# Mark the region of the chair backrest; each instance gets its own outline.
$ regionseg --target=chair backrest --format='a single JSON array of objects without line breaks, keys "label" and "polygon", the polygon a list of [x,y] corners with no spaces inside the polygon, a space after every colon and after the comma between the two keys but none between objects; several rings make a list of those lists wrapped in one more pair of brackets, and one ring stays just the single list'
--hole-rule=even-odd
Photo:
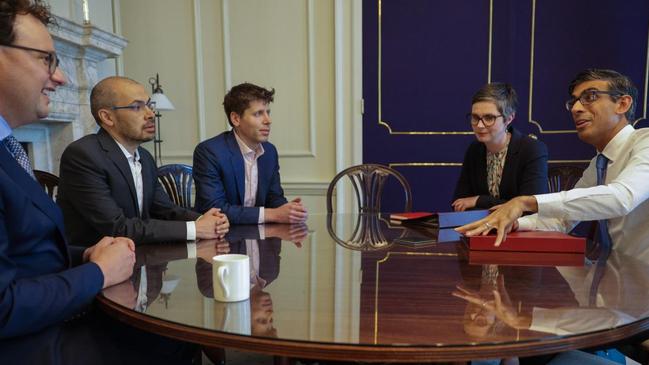
[{"label": "chair backrest", "polygon": [[550,192],[558,192],[572,189],[581,177],[586,167],[587,166],[574,164],[567,164],[563,165],[553,165],[548,167],[548,186]]},{"label": "chair backrest", "polygon": [[45,171],[39,170],[33,170],[34,176],[35,174],[36,179],[39,183],[44,189],[47,194],[54,200],[56,200],[56,194],[58,190],[59,181],[59,177],[51,173]]},{"label": "chair backrest", "polygon": [[412,192],[409,184],[402,174],[395,170],[387,166],[376,164],[363,164],[350,167],[342,171],[336,175],[330,184],[327,193],[327,213],[333,213],[333,199],[334,191],[339,180],[346,176],[350,179],[352,185],[357,199],[358,213],[381,213],[381,195],[385,182],[388,177],[393,176],[403,187],[405,199],[405,206],[404,211],[411,211],[412,207]]},{"label": "chair backrest", "polygon": [[191,209],[193,205],[191,200],[193,183],[192,166],[181,164],[167,164],[159,167],[157,171],[158,179],[165,191],[174,203],[184,208]]}]

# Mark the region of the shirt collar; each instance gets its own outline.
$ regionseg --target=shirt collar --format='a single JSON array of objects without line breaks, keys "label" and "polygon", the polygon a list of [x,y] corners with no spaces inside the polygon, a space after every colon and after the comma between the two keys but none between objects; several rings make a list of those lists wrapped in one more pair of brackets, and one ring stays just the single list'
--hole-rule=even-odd
[{"label": "shirt collar", "polygon": [[605,147],[601,152],[610,162],[614,162],[618,157],[622,149],[626,142],[631,136],[635,130],[634,127],[629,124],[617,133]]},{"label": "shirt collar", "polygon": [[238,135],[235,129],[234,132],[235,138],[236,140],[238,145],[241,152],[244,156],[251,154],[249,153],[254,153],[255,158],[257,158],[264,154],[264,149],[261,143],[257,145],[256,149],[254,150],[249,147],[245,143]]},{"label": "shirt collar", "polygon": [[3,140],[7,137],[12,134],[12,130],[5,119],[0,114],[0,140]]},{"label": "shirt collar", "polygon": [[132,159],[137,162],[138,161],[140,160],[138,149],[136,147],[135,154],[133,155],[121,144],[116,140],[114,139],[115,143],[116,142],[120,149],[128,160],[130,161]]}]

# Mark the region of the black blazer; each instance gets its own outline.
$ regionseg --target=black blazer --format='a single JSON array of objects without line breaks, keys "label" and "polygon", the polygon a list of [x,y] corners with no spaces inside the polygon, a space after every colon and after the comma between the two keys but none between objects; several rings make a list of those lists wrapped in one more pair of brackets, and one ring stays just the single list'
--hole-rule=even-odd
[{"label": "black blazer", "polygon": [[499,187],[500,199],[490,196],[487,182],[486,147],[482,142],[474,141],[468,148],[465,155],[460,177],[457,183],[453,200],[479,195],[476,205],[476,209],[486,209],[505,202],[517,196],[548,193],[547,168],[548,152],[544,143],[528,136],[524,136],[515,129],[510,127],[511,137]]},{"label": "black blazer", "polygon": [[175,205],[164,191],[158,181],[156,166],[151,154],[143,148],[138,148],[142,169],[143,191],[143,207],[141,216],[138,208],[136,190],[128,162],[122,151],[110,135],[101,128],[98,133],[86,136],[70,144],[61,157],[58,203],[63,211],[66,234],[70,242],[86,246],[94,245],[102,236],[125,236],[134,240],[136,244],[186,239],[186,221],[196,220],[200,214]]}]

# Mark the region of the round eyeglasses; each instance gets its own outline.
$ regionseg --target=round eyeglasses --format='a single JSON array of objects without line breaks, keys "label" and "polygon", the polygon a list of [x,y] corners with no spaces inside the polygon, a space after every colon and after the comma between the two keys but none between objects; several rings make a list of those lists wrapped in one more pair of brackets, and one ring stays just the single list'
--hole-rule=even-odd
[{"label": "round eyeglasses", "polygon": [[503,117],[503,115],[499,115],[487,114],[481,116],[476,114],[471,113],[467,113],[469,114],[466,114],[466,119],[470,122],[472,126],[477,126],[481,120],[483,122],[484,127],[489,127],[493,125],[499,117]]},{"label": "round eyeglasses", "polygon": [[50,76],[54,74],[56,70],[60,63],[60,61],[55,51],[47,51],[39,49],[28,47],[16,45],[3,45],[1,46],[28,51],[36,52],[44,54],[43,61],[48,68],[48,71]]},{"label": "round eyeglasses", "polygon": [[593,103],[599,99],[599,95],[602,94],[610,95],[613,98],[618,97],[623,95],[622,93],[614,91],[605,91],[594,89],[584,90],[579,96],[570,99],[565,102],[565,106],[568,111],[571,111],[573,107],[578,100],[582,105],[589,105]]}]

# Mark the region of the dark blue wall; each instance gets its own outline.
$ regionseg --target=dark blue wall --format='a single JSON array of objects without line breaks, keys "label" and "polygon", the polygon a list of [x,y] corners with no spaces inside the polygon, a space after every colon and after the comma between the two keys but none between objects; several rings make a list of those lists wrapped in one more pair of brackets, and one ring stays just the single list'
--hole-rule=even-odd
[{"label": "dark blue wall", "polygon": [[450,210],[450,201],[466,147],[474,138],[463,116],[470,111],[471,95],[489,80],[509,82],[517,89],[520,105],[513,125],[524,133],[532,133],[548,145],[551,163],[589,160],[594,154],[594,149],[578,140],[571,117],[564,107],[568,84],[577,72],[587,67],[612,68],[630,76],[640,91],[637,113],[637,127],[647,126],[645,101],[647,91],[649,15],[649,0],[569,0],[524,1],[520,0],[382,0],[380,10],[378,0],[363,0],[363,89],[364,97],[363,162],[389,164],[404,174],[412,186],[416,210]]}]

